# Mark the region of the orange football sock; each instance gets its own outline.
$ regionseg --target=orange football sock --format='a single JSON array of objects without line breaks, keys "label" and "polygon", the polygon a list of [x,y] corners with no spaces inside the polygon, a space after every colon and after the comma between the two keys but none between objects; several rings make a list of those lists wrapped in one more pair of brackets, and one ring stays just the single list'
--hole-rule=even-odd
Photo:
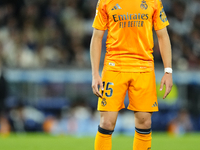
[{"label": "orange football sock", "polygon": [[96,135],[95,142],[95,150],[111,150],[112,146],[112,135],[113,131],[107,130],[104,129],[99,126],[98,131]]},{"label": "orange football sock", "polygon": [[151,129],[140,129],[136,128],[135,131],[135,133],[133,145],[133,150],[151,150],[151,138],[152,140],[151,133]]}]

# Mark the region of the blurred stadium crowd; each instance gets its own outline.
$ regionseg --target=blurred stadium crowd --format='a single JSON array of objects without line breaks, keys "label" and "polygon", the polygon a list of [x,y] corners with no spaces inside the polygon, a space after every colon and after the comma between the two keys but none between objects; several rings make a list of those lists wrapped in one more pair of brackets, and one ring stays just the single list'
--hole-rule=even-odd
[{"label": "blurred stadium crowd", "polygon": [[[20,0],[14,1],[11,1],[0,2],[0,52],[3,63],[6,67],[33,68],[56,67],[90,67],[89,48],[92,31],[92,23],[94,18],[96,5],[97,1],[93,0]],[[173,63],[174,67],[183,70],[194,68],[199,68],[200,64],[200,12],[199,8],[200,4],[200,0],[183,0],[179,1],[173,0],[163,0],[163,4],[170,23],[169,30],[172,44],[173,56]],[[158,44],[156,41],[155,46],[155,62],[160,63],[161,59],[159,52]]]},{"label": "blurred stadium crowd", "polygon": [[[0,1],[0,63],[1,68],[22,69],[44,69],[48,68],[55,69],[69,69],[90,68],[89,48],[91,36],[93,30],[92,25],[95,14],[97,0],[9,0],[5,1]],[[81,103],[66,104],[64,100],[58,100],[57,96],[61,94],[64,89],[61,85],[52,84],[40,85],[45,86],[37,91],[45,91],[46,85],[47,91],[46,97],[55,97],[56,101],[50,104],[54,105],[54,109],[48,106],[48,101],[43,105],[43,101],[37,105],[27,105],[20,102],[13,107],[9,107],[7,119],[1,117],[1,132],[13,130],[18,132],[31,131],[43,131],[50,132],[54,134],[83,134],[87,135],[91,134],[95,134],[99,119],[95,111],[96,103],[92,106],[85,103]],[[200,0],[163,0],[163,4],[170,23],[168,30],[171,38],[173,57],[173,68],[177,70],[196,70],[200,68]],[[168,130],[173,133],[178,132],[182,133],[194,130],[200,130],[200,127],[193,128],[190,116],[186,110],[177,111],[177,109],[170,112],[162,109],[160,114],[155,115],[154,119],[157,119],[157,125],[153,125],[153,129],[162,130]],[[122,112],[119,116],[119,124],[117,124],[116,130],[123,133],[130,134],[133,129],[134,121],[130,112]],[[154,55],[156,64],[160,65],[162,63],[157,40],[155,40]],[[70,90],[74,90],[76,86],[79,87],[77,93],[82,93],[88,90],[88,85],[69,85],[68,92],[70,96]],[[16,95],[20,93],[24,93],[28,91],[24,83],[20,83],[20,86],[16,86],[17,91]],[[199,85],[192,86],[187,88],[189,92],[198,94]],[[7,85],[1,75],[1,85]],[[4,91],[2,96],[0,99],[5,99],[7,91]],[[197,100],[199,98],[190,93],[190,96]],[[165,120],[159,120],[165,116]],[[105,44],[103,51],[105,54]],[[2,90],[6,87],[0,87]],[[103,38],[105,43],[106,37]],[[91,99],[97,98],[93,96]],[[200,126],[200,118],[198,123]]]},{"label": "blurred stadium crowd", "polygon": [[20,0],[14,1],[8,2],[4,5],[0,4],[0,39],[1,43],[0,45],[1,55],[4,65],[8,67],[31,68],[56,67],[72,67],[89,67],[89,47],[92,30],[91,23],[92,25],[96,5],[96,1],[90,0],[26,0]]}]

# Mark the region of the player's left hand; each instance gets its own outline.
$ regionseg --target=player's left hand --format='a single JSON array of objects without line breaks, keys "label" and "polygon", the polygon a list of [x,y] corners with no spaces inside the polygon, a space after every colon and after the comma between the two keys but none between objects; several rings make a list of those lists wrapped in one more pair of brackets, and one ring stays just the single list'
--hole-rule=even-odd
[{"label": "player's left hand", "polygon": [[163,77],[162,78],[160,87],[160,91],[164,90],[163,89],[164,84],[166,87],[165,93],[163,97],[164,100],[170,92],[172,88],[173,84],[172,75],[172,73],[165,73]]}]

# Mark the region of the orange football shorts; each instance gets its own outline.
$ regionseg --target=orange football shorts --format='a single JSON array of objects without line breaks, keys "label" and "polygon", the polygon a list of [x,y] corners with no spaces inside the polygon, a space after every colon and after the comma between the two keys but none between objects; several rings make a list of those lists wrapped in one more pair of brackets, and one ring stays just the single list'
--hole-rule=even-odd
[{"label": "orange football shorts", "polygon": [[121,72],[109,71],[104,69],[102,73],[102,80],[104,88],[103,95],[103,97],[98,99],[98,108],[96,108],[100,111],[118,111],[124,108],[125,108],[124,101],[126,94],[128,90],[129,104],[127,108],[128,109],[134,111],[149,112],[153,112],[158,111],[158,106],[156,90],[156,86],[155,75],[154,71],[148,72]]}]

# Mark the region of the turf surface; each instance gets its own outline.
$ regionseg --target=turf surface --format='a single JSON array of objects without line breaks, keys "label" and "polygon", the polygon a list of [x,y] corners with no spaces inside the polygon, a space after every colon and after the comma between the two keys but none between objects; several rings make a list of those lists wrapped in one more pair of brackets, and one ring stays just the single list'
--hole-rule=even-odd
[{"label": "turf surface", "polygon": [[[93,150],[93,147],[94,137],[84,137],[62,136],[52,136],[44,134],[40,134],[36,133],[38,134],[11,134],[10,136],[6,137],[1,137],[0,140],[0,150]],[[200,134],[189,134],[179,137],[172,137],[168,135],[165,133],[153,133],[152,148],[152,150],[200,150]],[[114,136],[113,139],[113,146],[112,150],[132,150],[132,145],[133,137],[127,136]]]}]

